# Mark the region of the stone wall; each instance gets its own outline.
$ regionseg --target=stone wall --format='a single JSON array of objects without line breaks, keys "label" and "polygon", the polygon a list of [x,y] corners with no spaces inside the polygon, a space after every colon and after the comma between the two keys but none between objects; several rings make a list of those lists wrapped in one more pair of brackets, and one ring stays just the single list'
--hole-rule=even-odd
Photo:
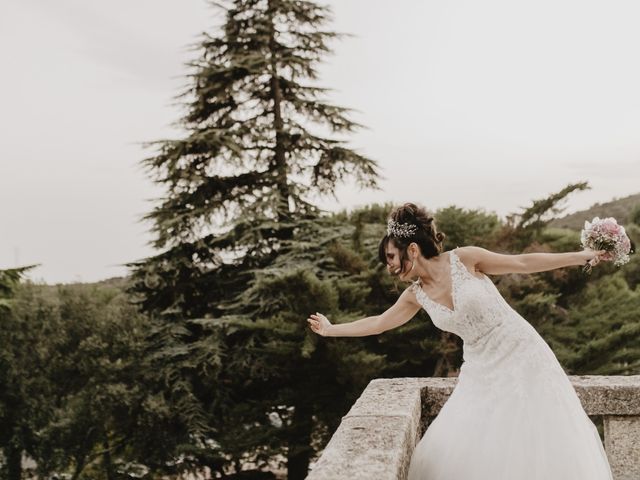
[{"label": "stone wall", "polygon": [[[406,478],[409,462],[414,448],[430,422],[438,413],[455,387],[457,377],[445,378],[412,378],[378,379],[372,381],[346,415],[307,478],[311,480],[402,480]],[[605,448],[616,480],[640,480],[640,376],[569,376],[587,414],[603,416],[605,439]]]}]

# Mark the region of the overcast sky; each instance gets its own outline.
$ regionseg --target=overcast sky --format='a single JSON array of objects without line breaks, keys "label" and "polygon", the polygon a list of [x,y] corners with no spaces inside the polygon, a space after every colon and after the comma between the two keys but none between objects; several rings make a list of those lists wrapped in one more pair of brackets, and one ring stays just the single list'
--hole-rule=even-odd
[{"label": "overcast sky", "polygon": [[[640,192],[640,3],[636,0],[483,0],[333,0],[334,29],[356,35],[334,43],[335,51],[321,67],[321,85],[335,89],[328,100],[357,110],[351,117],[369,128],[351,136],[350,145],[381,164],[383,191],[359,191],[348,185],[339,189],[339,204],[330,198],[320,204],[330,210],[376,202],[418,202],[433,210],[448,205],[483,209],[506,215],[573,182],[588,181],[593,189],[572,195],[566,205],[566,214],[602,202]],[[149,225],[140,221],[161,192],[145,175],[138,163],[147,155],[140,142],[180,136],[171,125],[182,113],[173,98],[185,84],[185,63],[195,55],[188,47],[204,29],[210,31],[222,18],[203,0],[55,0],[1,0],[0,5],[0,57],[3,63],[0,84],[0,269],[40,262],[29,278],[50,283],[99,280],[127,273],[122,264],[151,254]]]}]

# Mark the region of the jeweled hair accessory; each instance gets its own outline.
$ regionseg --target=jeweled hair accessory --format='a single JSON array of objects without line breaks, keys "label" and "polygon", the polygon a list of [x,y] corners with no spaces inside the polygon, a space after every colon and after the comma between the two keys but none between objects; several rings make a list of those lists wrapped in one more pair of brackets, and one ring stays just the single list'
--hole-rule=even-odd
[{"label": "jeweled hair accessory", "polygon": [[387,233],[389,236],[400,237],[410,237],[414,235],[417,231],[417,226],[413,224],[407,223],[400,223],[390,218],[387,225]]}]

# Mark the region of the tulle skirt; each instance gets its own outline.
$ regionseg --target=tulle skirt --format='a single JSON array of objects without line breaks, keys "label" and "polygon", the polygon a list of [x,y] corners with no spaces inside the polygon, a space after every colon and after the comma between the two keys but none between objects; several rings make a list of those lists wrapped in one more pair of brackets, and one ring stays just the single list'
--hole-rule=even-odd
[{"label": "tulle skirt", "polygon": [[525,327],[521,324],[516,327],[505,325],[472,346],[465,345],[464,360],[455,389],[414,449],[407,480],[612,480],[612,474],[604,448],[595,425],[586,414],[572,385],[550,348],[528,323]]}]

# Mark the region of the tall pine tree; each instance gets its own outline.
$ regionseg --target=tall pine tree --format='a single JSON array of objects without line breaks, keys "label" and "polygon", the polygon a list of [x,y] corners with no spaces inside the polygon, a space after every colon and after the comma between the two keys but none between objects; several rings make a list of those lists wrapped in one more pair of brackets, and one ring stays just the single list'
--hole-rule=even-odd
[{"label": "tall pine tree", "polygon": [[137,264],[146,310],[177,312],[189,316],[221,312],[220,306],[247,283],[247,270],[267,264],[294,240],[295,221],[316,218],[320,212],[313,202],[317,195],[334,194],[339,182],[352,178],[362,188],[376,188],[377,171],[375,162],[346,147],[345,143],[331,134],[352,132],[358,125],[347,118],[347,109],[330,104],[321,98],[327,91],[312,84],[317,77],[316,64],[329,51],[328,42],[338,35],[322,29],[328,18],[328,10],[309,1],[289,0],[235,0],[226,5],[226,19],[220,36],[203,35],[200,58],[191,63],[190,86],[180,97],[187,101],[187,111],[180,123],[188,133],[185,138],[150,143],[159,148],[159,153],[143,162],[157,182],[166,187],[167,195],[146,218],[152,221],[156,237],[154,246],[165,252]]},{"label": "tall pine tree", "polygon": [[[159,254],[134,263],[131,290],[151,317],[154,326],[149,338],[147,359],[151,381],[156,383],[158,405],[166,405],[166,432],[142,440],[149,468],[166,471],[167,457],[181,458],[182,466],[174,462],[175,471],[205,467],[227,474],[246,469],[247,458],[258,470],[283,455],[290,479],[304,478],[314,449],[310,447],[314,407],[293,382],[303,381],[308,391],[312,349],[303,322],[309,308],[335,310],[337,298],[329,279],[318,278],[316,270],[302,271],[310,256],[304,247],[341,228],[327,225],[314,201],[322,195],[334,195],[339,182],[350,180],[362,188],[377,188],[377,163],[349,149],[340,134],[350,133],[359,126],[347,118],[348,110],[323,100],[326,90],[315,85],[317,64],[329,50],[328,43],[339,35],[323,28],[329,19],[329,10],[312,2],[293,0],[237,0],[215,5],[225,10],[225,22],[218,36],[203,34],[199,59],[191,63],[190,87],[181,95],[188,105],[180,124],[187,133],[183,139],[152,142],[158,153],[143,162],[158,182],[166,187],[166,196],[146,218],[152,221]],[[317,386],[337,383],[332,370],[317,379]],[[376,365],[377,356],[362,357],[362,364]],[[346,352],[352,356],[358,366],[357,352]],[[290,257],[295,263],[281,262]]]}]

